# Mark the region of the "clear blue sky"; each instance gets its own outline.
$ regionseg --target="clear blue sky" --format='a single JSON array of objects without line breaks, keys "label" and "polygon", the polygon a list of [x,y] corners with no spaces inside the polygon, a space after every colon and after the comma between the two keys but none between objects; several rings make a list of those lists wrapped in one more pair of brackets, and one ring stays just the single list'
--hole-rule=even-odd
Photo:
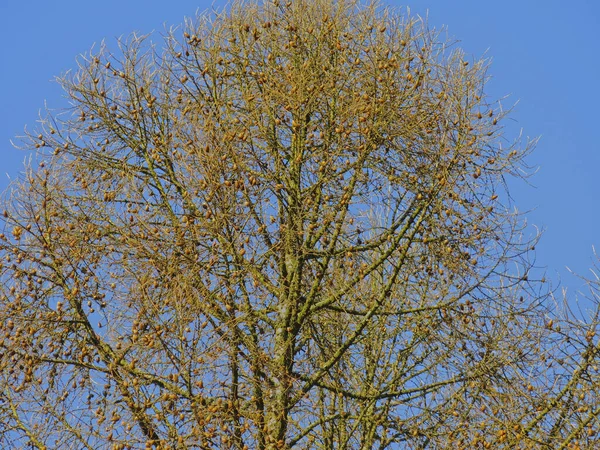
[{"label": "clear blue sky", "polygon": [[[520,210],[531,210],[527,215],[529,223],[547,230],[536,252],[538,265],[546,266],[551,280],[561,279],[564,286],[576,288],[581,284],[568,276],[565,267],[587,274],[592,261],[592,244],[600,250],[600,142],[598,138],[600,113],[600,2],[595,0],[547,1],[519,0],[488,1],[474,0],[415,0],[408,3],[413,14],[428,15],[430,27],[447,26],[449,35],[461,40],[460,46],[473,56],[492,56],[490,94],[498,98],[510,93],[507,104],[519,101],[514,114],[514,130],[523,129],[526,136],[542,136],[538,148],[529,161],[540,168],[538,174],[530,180],[533,186],[513,182],[510,188]],[[113,48],[116,37],[135,31],[161,33],[164,24],[176,25],[197,11],[226,4],[223,0],[207,1],[107,0],[96,2],[76,0],[45,0],[0,1],[0,17],[4,18],[0,32],[0,191],[8,185],[7,173],[14,177],[21,169],[25,154],[12,149],[8,140],[22,132],[24,125],[33,125],[45,100],[51,108],[63,108],[67,103],[53,77],[75,66],[75,57],[103,39]],[[388,5],[404,7],[408,4],[389,0]]]}]

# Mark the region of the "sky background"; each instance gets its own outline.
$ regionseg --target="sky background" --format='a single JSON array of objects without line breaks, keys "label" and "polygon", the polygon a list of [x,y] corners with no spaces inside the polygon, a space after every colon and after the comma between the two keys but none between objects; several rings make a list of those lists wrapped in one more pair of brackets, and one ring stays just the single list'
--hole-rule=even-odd
[{"label": "sky background", "polygon": [[[600,217],[600,142],[598,138],[600,113],[600,2],[595,0],[547,1],[519,0],[488,1],[474,0],[415,0],[407,4],[389,0],[383,3],[391,6],[410,7],[411,13],[427,17],[431,28],[446,27],[449,36],[459,40],[459,44],[469,55],[492,58],[488,93],[495,98],[510,97],[502,102],[506,107],[518,102],[507,132],[514,137],[522,128],[524,136],[540,137],[538,147],[527,161],[538,170],[528,183],[512,181],[508,186],[519,210],[526,212],[530,234],[535,233],[535,226],[546,231],[537,249],[537,265],[546,268],[549,279],[574,293],[582,286],[582,282],[570,275],[566,267],[587,276],[594,261],[592,246],[600,250],[600,237],[597,230]],[[213,7],[224,7],[225,1],[197,1],[105,0],[95,2],[76,0],[34,0],[18,1],[0,0],[0,17],[4,18],[0,32],[0,192],[6,188],[10,177],[14,178],[22,169],[26,154],[12,148],[9,140],[22,133],[25,124],[33,128],[45,101],[50,108],[59,109],[68,105],[53,77],[75,67],[75,57],[105,39],[110,49],[116,49],[116,38],[133,32],[154,33],[158,42],[165,25],[179,25],[185,17]]]}]

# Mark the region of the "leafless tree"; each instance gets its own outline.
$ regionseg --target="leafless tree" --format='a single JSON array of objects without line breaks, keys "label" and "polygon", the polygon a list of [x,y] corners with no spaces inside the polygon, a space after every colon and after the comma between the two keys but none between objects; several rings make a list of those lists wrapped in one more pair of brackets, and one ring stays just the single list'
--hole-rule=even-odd
[{"label": "leafless tree", "polygon": [[[59,79],[73,107],[44,117],[38,130],[24,137],[22,147],[38,150],[35,162],[6,195],[1,240],[0,335],[0,443],[5,447],[114,449],[155,448],[188,449],[557,448],[555,443],[596,442],[588,430],[595,424],[597,409],[572,416],[573,405],[597,394],[586,390],[588,340],[570,352],[566,334],[547,322],[555,311],[533,263],[531,249],[537,237],[523,236],[524,221],[512,210],[504,180],[522,176],[523,158],[534,144],[503,138],[504,109],[485,95],[487,62],[471,59],[421,21],[369,2],[310,0],[300,2],[234,3],[224,12],[201,15],[166,34],[162,49],[139,35],[120,42],[115,54],[103,47],[80,59],[78,70]],[[560,349],[567,351],[567,363],[551,373],[545,365]]]}]

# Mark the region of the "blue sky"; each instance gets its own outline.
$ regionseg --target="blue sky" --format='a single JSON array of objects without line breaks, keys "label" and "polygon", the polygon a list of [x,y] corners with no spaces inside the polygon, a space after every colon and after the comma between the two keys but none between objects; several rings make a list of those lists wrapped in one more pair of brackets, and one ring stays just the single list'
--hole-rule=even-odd
[{"label": "blue sky", "polygon": [[[600,142],[598,138],[600,110],[600,2],[592,0],[547,1],[505,0],[496,2],[476,0],[416,0],[407,4],[389,0],[384,3],[393,6],[409,6],[413,14],[426,15],[431,28],[447,27],[449,36],[456,38],[463,49],[476,57],[487,56],[492,58],[489,92],[492,97],[510,96],[503,104],[509,106],[518,101],[509,130],[514,135],[522,128],[525,136],[542,136],[537,148],[528,161],[539,169],[529,184],[515,181],[509,185],[518,208],[527,212],[530,233],[534,233],[534,225],[546,231],[537,250],[537,264],[546,267],[550,279],[572,289],[578,288],[581,283],[568,275],[565,266],[586,275],[593,260],[592,245],[600,250],[599,222],[600,170]],[[4,18],[0,33],[0,191],[7,187],[8,175],[15,177],[21,169],[26,155],[12,148],[9,140],[22,132],[24,125],[33,126],[45,100],[50,108],[63,108],[67,103],[53,77],[75,67],[75,57],[103,39],[114,49],[115,38],[133,31],[144,33],[155,32],[158,39],[165,25],[179,25],[184,17],[209,8],[224,6],[224,0],[207,1],[106,0],[95,2],[66,0],[1,1],[0,16]]]}]

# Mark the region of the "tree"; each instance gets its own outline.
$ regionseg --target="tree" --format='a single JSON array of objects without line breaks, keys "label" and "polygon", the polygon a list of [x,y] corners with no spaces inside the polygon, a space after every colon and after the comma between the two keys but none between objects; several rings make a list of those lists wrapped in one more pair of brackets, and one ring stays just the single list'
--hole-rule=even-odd
[{"label": "tree", "polygon": [[[533,142],[509,144],[502,135],[503,109],[485,96],[487,61],[470,60],[420,20],[358,1],[313,0],[300,2],[233,3],[229,10],[187,21],[182,32],[169,30],[162,50],[135,34],[114,55],[104,47],[79,61],[79,70],[60,79],[73,107],[62,114],[49,114],[22,145],[38,152],[36,164],[6,195],[0,250],[3,256],[0,319],[2,327],[0,442],[6,447],[117,449],[134,448],[357,448],[540,448],[583,438],[597,442],[567,414],[576,403],[550,402],[555,387],[540,380],[546,356],[566,340],[547,319],[553,315],[544,286],[529,260],[534,240],[523,239],[521,216],[512,212],[503,181],[518,175]],[[548,400],[547,411],[534,409],[536,402]],[[564,368],[565,377],[579,369]]]}]

